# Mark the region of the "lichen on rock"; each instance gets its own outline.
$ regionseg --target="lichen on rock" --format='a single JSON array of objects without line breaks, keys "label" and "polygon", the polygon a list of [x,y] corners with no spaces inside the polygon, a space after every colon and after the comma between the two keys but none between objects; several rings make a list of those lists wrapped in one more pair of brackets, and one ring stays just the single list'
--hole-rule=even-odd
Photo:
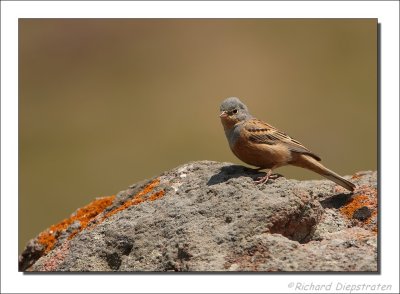
[{"label": "lichen on rock", "polygon": [[29,242],[19,259],[19,271],[244,271],[342,271],[377,272],[377,176],[376,172],[360,172],[352,176],[352,181],[358,186],[353,194],[329,181],[304,181],[290,180],[280,177],[263,185],[256,185],[253,179],[261,175],[259,171],[236,165],[207,161],[188,163],[166,172],[155,178],[134,185],[114,196],[100,198],[80,209],[68,219],[52,226]]}]

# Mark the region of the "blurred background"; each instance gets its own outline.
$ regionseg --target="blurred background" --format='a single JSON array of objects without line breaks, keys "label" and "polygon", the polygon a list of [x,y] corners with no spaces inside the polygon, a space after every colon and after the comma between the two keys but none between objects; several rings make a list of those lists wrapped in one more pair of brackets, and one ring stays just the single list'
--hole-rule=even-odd
[{"label": "blurred background", "polygon": [[[342,175],[349,175],[361,170],[376,170],[377,164],[377,19],[296,19],[100,19],[19,19],[19,253],[24,249],[26,242],[51,225],[67,217],[78,208],[101,196],[112,195],[136,182],[156,175],[189,161],[210,160],[242,164],[230,151],[218,116],[220,102],[228,96],[236,96],[246,103],[253,115],[273,125],[301,142],[312,151],[321,156],[325,165]],[[321,179],[320,175],[295,167],[286,167],[276,170],[288,178],[305,179]]]}]

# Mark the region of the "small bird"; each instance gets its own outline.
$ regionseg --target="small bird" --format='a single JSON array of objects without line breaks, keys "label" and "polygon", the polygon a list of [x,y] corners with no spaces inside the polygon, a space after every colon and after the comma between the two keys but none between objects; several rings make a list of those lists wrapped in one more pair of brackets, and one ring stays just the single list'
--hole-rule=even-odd
[{"label": "small bird", "polygon": [[320,157],[310,151],[299,142],[272,126],[260,120],[253,117],[249,112],[247,106],[235,97],[231,97],[224,100],[220,107],[220,118],[231,149],[235,156],[247,164],[255,166],[260,169],[268,169],[266,176],[257,179],[257,183],[266,183],[272,175],[272,170],[285,165],[293,165],[311,170],[336,183],[350,191],[354,191],[355,185],[324,166],[320,162]]}]

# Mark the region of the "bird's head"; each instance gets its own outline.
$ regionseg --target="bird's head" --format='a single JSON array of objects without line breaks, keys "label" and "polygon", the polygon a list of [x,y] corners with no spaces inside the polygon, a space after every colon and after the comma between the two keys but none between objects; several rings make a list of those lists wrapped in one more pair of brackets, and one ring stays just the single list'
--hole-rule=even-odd
[{"label": "bird's head", "polygon": [[251,117],[245,104],[241,102],[238,98],[234,97],[231,97],[224,100],[221,105],[220,108],[221,114],[220,112],[220,117],[224,127],[231,127],[237,123],[248,119],[251,118]]}]

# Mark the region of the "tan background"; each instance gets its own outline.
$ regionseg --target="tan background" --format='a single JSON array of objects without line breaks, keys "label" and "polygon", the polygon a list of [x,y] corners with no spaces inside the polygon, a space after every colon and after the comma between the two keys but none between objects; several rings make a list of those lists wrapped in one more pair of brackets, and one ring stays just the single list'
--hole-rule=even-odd
[{"label": "tan background", "polygon": [[[343,175],[377,168],[377,24],[375,19],[345,20],[60,20],[34,20],[22,19],[19,23],[19,252],[27,241],[49,226],[69,216],[75,209],[88,203],[96,197],[114,194],[135,182],[155,175],[189,161],[204,159],[240,163],[230,152],[218,117],[220,101],[229,96],[238,96],[246,103],[253,114],[284,131],[321,156],[325,165]],[[306,179],[319,179],[319,175],[294,167],[287,167],[276,170],[289,178]]]}]

